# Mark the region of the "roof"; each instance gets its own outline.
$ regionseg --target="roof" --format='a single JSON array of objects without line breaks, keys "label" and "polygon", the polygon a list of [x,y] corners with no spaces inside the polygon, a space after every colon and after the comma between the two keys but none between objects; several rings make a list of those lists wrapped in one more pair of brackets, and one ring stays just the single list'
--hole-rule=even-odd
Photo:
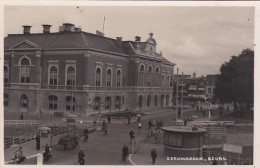
[{"label": "roof", "polygon": [[8,35],[4,40],[4,49],[8,49],[16,45],[22,41],[25,40],[32,42],[39,46],[43,49],[55,49],[76,48],[83,49],[90,48],[94,49],[101,50],[118,53],[121,54],[126,54],[125,50],[119,45],[118,45],[116,40],[114,39],[109,38],[100,36],[97,35],[84,32],[69,32],[65,33],[51,33],[45,34],[41,33],[33,34],[18,34]]}]

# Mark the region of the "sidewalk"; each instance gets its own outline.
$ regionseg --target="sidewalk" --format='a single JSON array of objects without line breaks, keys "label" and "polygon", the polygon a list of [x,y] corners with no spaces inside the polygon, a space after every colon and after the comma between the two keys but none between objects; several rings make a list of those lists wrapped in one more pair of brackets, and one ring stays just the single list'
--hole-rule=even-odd
[{"label": "sidewalk", "polygon": [[135,153],[137,154],[133,154],[129,156],[129,160],[131,164],[136,165],[152,165],[151,151],[153,147],[155,147],[157,152],[157,156],[156,160],[155,165],[208,165],[210,164],[204,161],[194,161],[190,160],[188,161],[176,160],[172,160],[168,158],[168,161],[166,156],[164,156],[163,149],[163,145],[162,143],[158,144],[148,143],[144,143],[140,150]]}]

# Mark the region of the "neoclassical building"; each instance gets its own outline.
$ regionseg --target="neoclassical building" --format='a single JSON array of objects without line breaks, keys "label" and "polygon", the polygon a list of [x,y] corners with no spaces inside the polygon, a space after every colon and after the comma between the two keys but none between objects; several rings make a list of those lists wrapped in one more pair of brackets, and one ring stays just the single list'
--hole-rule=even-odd
[{"label": "neoclassical building", "polygon": [[65,23],[59,27],[59,32],[50,32],[51,25],[43,25],[43,33],[30,33],[31,26],[23,26],[25,31],[21,34],[9,34],[4,40],[4,106],[5,112],[52,112],[59,111],[86,114],[116,112],[127,110],[136,111],[145,111],[164,108],[172,105],[172,99],[173,89],[172,84],[174,63],[171,63],[155,50],[157,43],[153,37],[152,32],[146,42],[141,42],[141,38],[137,36],[134,41],[123,41],[121,36],[115,39],[104,37],[103,33],[92,34],[85,32],[69,23]]}]

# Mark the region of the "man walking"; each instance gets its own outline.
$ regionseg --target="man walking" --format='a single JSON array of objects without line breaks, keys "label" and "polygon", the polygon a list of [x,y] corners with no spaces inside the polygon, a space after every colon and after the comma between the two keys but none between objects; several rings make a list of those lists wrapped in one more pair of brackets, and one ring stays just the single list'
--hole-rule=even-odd
[{"label": "man walking", "polygon": [[24,116],[23,118],[23,111],[20,116],[20,120],[23,120]]},{"label": "man walking", "polygon": [[80,152],[78,154],[78,160],[80,164],[80,165],[84,165],[85,163],[85,159],[84,161],[85,157],[85,154],[83,150],[83,148],[81,148]]},{"label": "man walking", "polygon": [[130,143],[132,143],[132,141],[134,138],[135,137],[133,129],[131,129],[130,133],[129,131],[130,139]]},{"label": "man walking", "polygon": [[127,156],[129,151],[128,147],[125,145],[124,144],[122,151],[122,157],[123,161],[126,161]]},{"label": "man walking", "polygon": [[154,146],[151,152],[152,162],[152,164],[154,164],[156,160],[157,154],[155,147]]}]

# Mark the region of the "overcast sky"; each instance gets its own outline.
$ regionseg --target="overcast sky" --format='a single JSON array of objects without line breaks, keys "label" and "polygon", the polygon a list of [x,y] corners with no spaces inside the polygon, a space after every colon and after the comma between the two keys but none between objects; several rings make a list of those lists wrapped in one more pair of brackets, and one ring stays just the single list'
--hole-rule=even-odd
[{"label": "overcast sky", "polygon": [[102,31],[103,23],[105,16],[105,36],[113,38],[119,37],[123,37],[123,40],[134,40],[136,36],[140,36],[142,41],[146,41],[150,32],[153,32],[155,40],[157,41],[157,52],[162,51],[164,57],[177,65],[180,73],[189,74],[196,72],[198,76],[210,74],[218,74],[220,66],[226,61],[229,61],[232,55],[238,55],[243,49],[248,48],[253,49],[254,41],[254,7],[88,7],[84,6],[62,7],[23,7],[5,7],[4,28],[5,35],[10,34],[22,33],[22,25],[32,25],[31,32],[36,33],[42,32],[42,24],[52,24],[51,31],[56,33],[59,26],[66,22],[75,24],[75,26],[81,26],[84,32],[94,33],[98,30]]}]

